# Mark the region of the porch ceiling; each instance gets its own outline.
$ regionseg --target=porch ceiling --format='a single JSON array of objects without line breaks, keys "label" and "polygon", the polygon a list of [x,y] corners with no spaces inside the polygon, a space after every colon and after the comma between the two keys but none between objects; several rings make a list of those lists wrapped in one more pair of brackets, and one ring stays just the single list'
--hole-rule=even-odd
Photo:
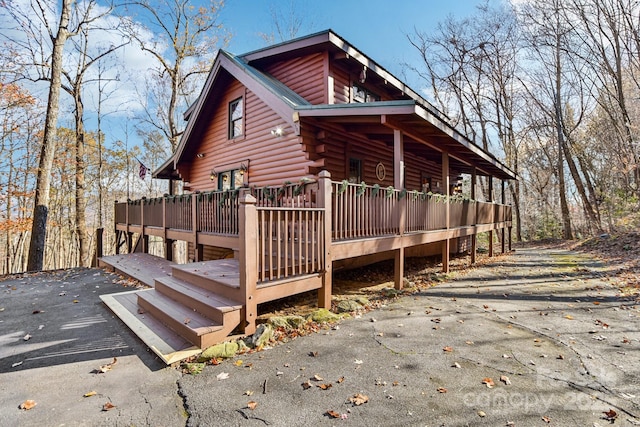
[{"label": "porch ceiling", "polygon": [[328,123],[340,126],[345,132],[362,135],[371,140],[383,142],[392,147],[394,143],[394,130],[402,130],[404,138],[404,150],[436,163],[441,163],[443,151],[450,155],[450,167],[462,173],[472,173],[475,166],[477,175],[491,176],[507,180],[517,179],[515,173],[490,154],[483,150],[457,131],[434,116],[413,101],[389,101],[363,104],[337,104],[296,108],[300,120],[311,119],[319,124]]}]

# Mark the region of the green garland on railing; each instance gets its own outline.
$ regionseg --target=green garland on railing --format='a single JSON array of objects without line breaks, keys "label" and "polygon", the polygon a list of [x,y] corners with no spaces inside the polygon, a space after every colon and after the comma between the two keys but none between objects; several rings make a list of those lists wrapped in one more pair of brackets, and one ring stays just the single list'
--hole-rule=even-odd
[{"label": "green garland on railing", "polygon": [[356,196],[361,196],[365,194],[367,186],[365,182],[363,181],[362,181],[359,186],[357,191],[356,192]]},{"label": "green garland on railing", "polygon": [[405,198],[407,194],[407,191],[404,187],[400,192],[398,196],[398,200],[401,200]]},{"label": "green garland on railing", "polygon": [[345,179],[345,180],[342,181],[340,186],[338,190],[338,194],[340,195],[344,193],[346,190],[349,184],[349,181]]},{"label": "green garland on railing", "polygon": [[374,184],[372,188],[371,195],[371,197],[376,197],[378,194],[381,188],[379,184]]},{"label": "green garland on railing", "polygon": [[393,196],[394,192],[394,187],[392,186],[388,186],[386,189],[386,198],[391,198]]}]

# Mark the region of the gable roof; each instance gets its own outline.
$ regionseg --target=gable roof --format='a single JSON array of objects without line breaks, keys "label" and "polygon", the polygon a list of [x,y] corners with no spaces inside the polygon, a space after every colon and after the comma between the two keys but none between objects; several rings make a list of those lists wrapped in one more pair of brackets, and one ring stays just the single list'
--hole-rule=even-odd
[{"label": "gable roof", "polygon": [[[349,115],[360,115],[379,116],[382,122],[386,116],[396,115],[416,127],[416,118],[436,129],[446,149],[459,157],[471,156],[479,166],[479,170],[503,179],[517,179],[516,174],[494,156],[481,148],[465,135],[452,126],[448,117],[391,73],[357,49],[343,38],[330,29],[319,32],[236,56],[220,49],[198,100],[190,107],[185,116],[190,118],[180,143],[174,155],[154,173],[154,177],[171,177],[188,144],[203,107],[212,95],[212,90],[222,68],[253,92],[267,104],[293,128],[299,130],[299,117],[335,117]],[[339,104],[313,105],[275,78],[258,70],[261,64],[293,58],[323,49],[354,60],[361,64],[365,70],[370,70],[410,99],[405,100],[352,104]],[[470,164],[460,158],[459,164],[470,170]],[[442,147],[430,146],[438,151],[443,151]]]}]

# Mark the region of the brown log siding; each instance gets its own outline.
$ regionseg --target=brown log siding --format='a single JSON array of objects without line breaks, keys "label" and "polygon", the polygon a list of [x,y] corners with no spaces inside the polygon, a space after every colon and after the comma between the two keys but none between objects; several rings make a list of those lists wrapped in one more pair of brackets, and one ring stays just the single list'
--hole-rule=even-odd
[{"label": "brown log siding", "polygon": [[[285,122],[251,91],[245,89],[239,82],[234,80],[227,88],[217,102],[206,110],[205,117],[210,117],[210,121],[205,127],[199,145],[194,148],[191,168],[190,191],[198,190],[202,191],[217,189],[217,180],[210,180],[211,171],[223,172],[220,166],[249,161],[248,182],[250,186],[280,185],[285,181],[296,181],[305,175],[306,165],[312,163],[305,156],[302,145],[298,141],[293,129],[287,127]],[[228,141],[228,103],[237,98],[238,94],[244,94],[244,136]],[[270,131],[281,125],[285,130],[285,137],[274,137]],[[195,157],[195,153],[206,153],[202,158]],[[188,165],[184,162],[185,170]],[[181,172],[184,165],[180,165]]]},{"label": "brown log siding", "polygon": [[275,63],[266,67],[265,71],[297,93],[313,105],[325,103],[325,96],[327,84],[324,78],[325,74],[324,68],[326,55],[322,52],[313,54]]}]

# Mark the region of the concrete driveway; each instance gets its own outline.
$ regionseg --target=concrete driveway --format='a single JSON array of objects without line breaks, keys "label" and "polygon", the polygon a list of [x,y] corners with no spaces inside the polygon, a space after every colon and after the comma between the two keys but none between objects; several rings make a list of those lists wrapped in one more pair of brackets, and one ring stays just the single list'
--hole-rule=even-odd
[{"label": "concrete driveway", "polygon": [[[342,322],[338,327],[300,338],[257,353],[241,355],[215,366],[208,365],[199,375],[184,375],[174,368],[165,368],[99,303],[98,294],[123,290],[113,276],[97,270],[76,270],[1,281],[0,322],[0,425],[22,425],[287,426],[319,425],[386,426],[547,425],[574,426],[640,425],[640,313],[635,299],[622,296],[607,275],[610,268],[578,253],[540,248],[529,248],[492,259],[489,264],[455,275],[451,281],[401,297],[382,308]],[[118,361],[109,372],[95,374],[95,370],[116,356]],[[29,412],[17,407],[28,398],[38,402]],[[115,408],[103,412],[104,403],[111,401]],[[82,397],[88,391],[96,391],[96,396]]]}]

